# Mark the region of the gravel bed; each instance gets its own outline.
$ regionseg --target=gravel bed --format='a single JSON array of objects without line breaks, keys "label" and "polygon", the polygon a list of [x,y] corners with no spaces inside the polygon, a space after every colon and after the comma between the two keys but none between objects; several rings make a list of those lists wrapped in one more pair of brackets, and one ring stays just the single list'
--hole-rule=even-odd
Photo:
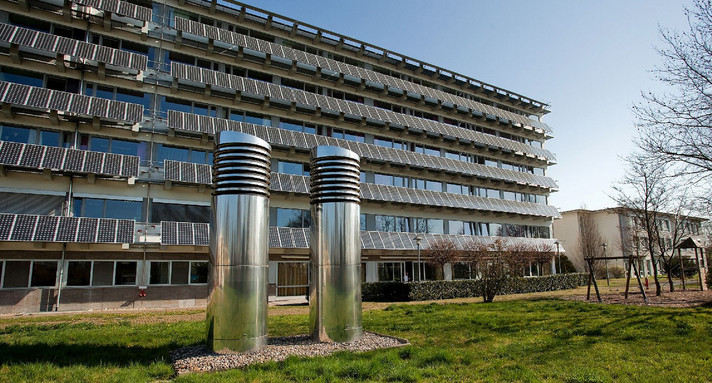
[{"label": "gravel bed", "polygon": [[369,332],[364,332],[362,337],[355,341],[343,343],[324,343],[315,341],[308,335],[301,335],[269,338],[267,346],[259,351],[229,354],[220,354],[209,351],[205,345],[190,346],[169,352],[177,375],[193,372],[204,372],[225,370],[244,367],[252,364],[270,361],[281,361],[292,355],[302,357],[326,356],[338,351],[349,351],[360,352],[379,349],[404,346],[410,343],[406,340]]}]

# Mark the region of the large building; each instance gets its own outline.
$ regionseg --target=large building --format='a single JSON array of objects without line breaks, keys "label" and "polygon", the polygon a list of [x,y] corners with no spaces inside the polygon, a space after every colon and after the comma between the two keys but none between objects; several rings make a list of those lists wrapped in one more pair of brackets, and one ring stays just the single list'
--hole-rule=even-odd
[{"label": "large building", "polygon": [[[303,295],[308,287],[308,152],[315,145],[339,145],[361,155],[363,281],[433,278],[433,269],[420,260],[415,233],[421,233],[423,249],[434,238],[447,237],[460,244],[470,241],[491,241],[497,236],[553,244],[550,227],[558,211],[546,201],[558,185],[545,174],[556,158],[544,145],[553,134],[541,119],[549,106],[532,99],[410,57],[248,5],[230,1],[19,0],[2,4],[0,23],[0,312],[52,310],[74,310],[128,307],[184,307],[205,305],[206,294],[213,135],[224,128],[263,137],[273,148],[270,220],[270,295],[275,296]],[[467,267],[453,264],[445,273],[446,278],[470,277]]]},{"label": "large building", "polygon": [[[582,221],[584,216],[588,216],[597,229],[602,241],[599,256],[613,259],[605,261],[610,267],[616,266],[627,270],[627,258],[631,256],[639,259],[638,268],[641,275],[653,275],[653,260],[647,250],[647,235],[641,220],[642,213],[627,208],[618,207],[595,210],[579,209],[561,212],[561,219],[557,219],[553,225],[553,232],[560,244],[568,249],[567,255],[579,272],[587,271],[587,265],[580,248],[580,238],[582,234]],[[686,239],[691,237],[695,240],[702,240],[701,231],[702,223],[707,219],[696,217],[690,217],[678,218],[671,214],[655,213],[660,236],[664,242],[664,247],[667,253],[678,247]],[[680,253],[682,257],[695,261],[695,253],[704,273],[707,268],[707,262],[702,249],[697,254],[692,248],[682,249]],[[655,260],[658,264],[658,273],[663,275],[664,271],[657,256]],[[657,247],[655,252],[659,254]]]}]

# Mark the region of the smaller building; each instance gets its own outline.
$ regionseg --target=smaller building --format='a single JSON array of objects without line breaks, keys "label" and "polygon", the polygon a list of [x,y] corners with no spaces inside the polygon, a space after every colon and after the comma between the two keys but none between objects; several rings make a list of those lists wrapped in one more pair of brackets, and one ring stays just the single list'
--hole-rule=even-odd
[{"label": "smaller building", "polygon": [[[567,255],[578,271],[586,271],[587,267],[581,250],[580,239],[582,234],[584,217],[589,216],[597,228],[602,240],[598,257],[617,258],[605,261],[609,267],[617,266],[627,269],[627,259],[631,254],[637,258],[641,258],[638,266],[642,275],[653,275],[653,269],[652,260],[647,250],[646,243],[647,236],[639,219],[640,215],[631,209],[619,207],[596,210],[579,209],[561,212],[562,218],[554,221],[553,226],[554,237],[568,250]],[[671,249],[677,247],[683,240],[692,236],[700,235],[701,225],[707,219],[696,217],[687,217],[681,219],[671,214],[657,213],[657,223],[660,234],[665,242],[665,249]],[[694,260],[695,252],[690,249],[684,249],[680,251],[684,258],[689,258]],[[706,262],[702,256],[703,267],[707,267]],[[662,268],[658,267],[658,272],[663,273]]]}]

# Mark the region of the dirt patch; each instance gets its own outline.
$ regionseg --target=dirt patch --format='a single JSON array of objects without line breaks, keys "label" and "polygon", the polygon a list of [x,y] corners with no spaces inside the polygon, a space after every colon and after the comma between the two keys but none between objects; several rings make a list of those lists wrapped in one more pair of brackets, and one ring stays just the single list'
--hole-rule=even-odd
[{"label": "dirt patch", "polygon": [[[648,296],[648,303],[644,302],[642,294],[638,291],[629,293],[628,299],[626,300],[623,293],[610,293],[601,295],[602,303],[608,304],[643,305],[659,307],[687,307],[712,306],[712,290],[702,291],[677,291],[673,293],[663,291],[662,296],[655,296],[655,290],[651,289],[646,292]],[[568,300],[581,301],[586,301],[586,294],[581,295],[563,296],[561,298]],[[598,303],[595,294],[592,290],[591,299],[587,302]]]}]

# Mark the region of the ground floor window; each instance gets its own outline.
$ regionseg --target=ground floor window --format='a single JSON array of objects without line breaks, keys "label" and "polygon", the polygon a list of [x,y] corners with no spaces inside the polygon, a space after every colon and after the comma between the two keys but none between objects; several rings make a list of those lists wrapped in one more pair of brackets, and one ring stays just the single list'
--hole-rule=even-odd
[{"label": "ground floor window", "polygon": [[184,261],[150,261],[149,284],[154,285],[168,285],[203,284],[207,283],[208,273],[208,262]]},{"label": "ground floor window", "polygon": [[453,279],[474,279],[475,277],[471,265],[467,264],[460,263],[456,263],[452,265],[453,269]]},{"label": "ground floor window", "polygon": [[2,274],[2,288],[8,288],[46,287],[52,287],[56,286],[57,271],[58,261],[53,261],[36,260],[32,261],[4,261],[1,270]]}]

